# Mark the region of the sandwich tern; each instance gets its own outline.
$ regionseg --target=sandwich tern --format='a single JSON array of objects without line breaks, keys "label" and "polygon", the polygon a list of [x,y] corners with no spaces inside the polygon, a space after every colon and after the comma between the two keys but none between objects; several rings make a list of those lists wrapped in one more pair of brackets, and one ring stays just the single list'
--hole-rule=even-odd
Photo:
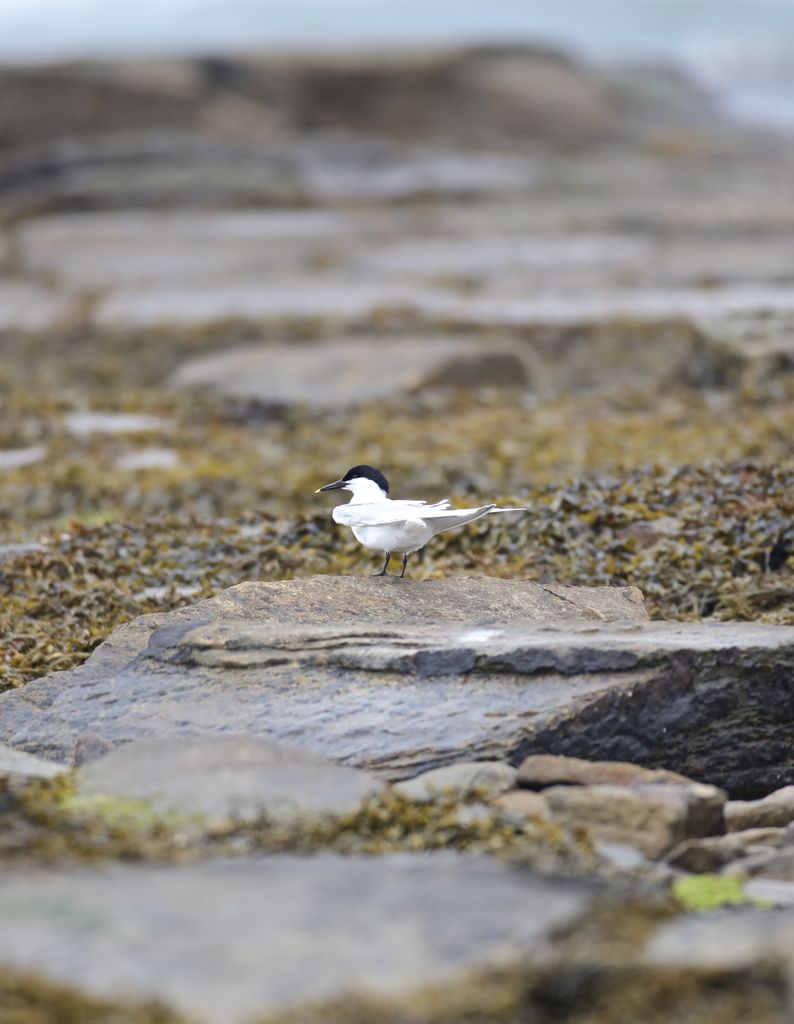
[{"label": "sandwich tern", "polygon": [[350,491],[352,495],[348,503],[337,506],[331,514],[335,522],[350,527],[356,539],[365,547],[384,552],[387,558],[382,569],[376,576],[386,576],[392,553],[404,555],[400,578],[404,578],[409,555],[423,547],[436,534],[452,529],[488,515],[503,512],[527,512],[525,508],[501,508],[493,503],[466,509],[452,508],[447,498],[431,505],[421,500],[392,500],[389,496],[389,483],[381,471],[369,465],[357,465],[348,470],[343,478],[318,488],[317,493],[341,489]]}]

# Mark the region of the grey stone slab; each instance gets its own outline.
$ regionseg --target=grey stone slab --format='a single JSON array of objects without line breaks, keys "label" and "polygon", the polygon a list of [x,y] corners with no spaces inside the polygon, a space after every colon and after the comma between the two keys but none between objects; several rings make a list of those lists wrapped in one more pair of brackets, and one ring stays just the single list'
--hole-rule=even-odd
[{"label": "grey stone slab", "polygon": [[641,958],[644,965],[654,969],[677,969],[728,972],[787,964],[790,970],[792,943],[794,936],[794,914],[771,914],[751,907],[740,907],[704,914],[687,914],[674,920],[658,929],[647,944]]},{"label": "grey stone slab", "polygon": [[209,389],[220,394],[278,404],[304,402],[314,406],[347,408],[352,404],[408,394],[427,388],[462,387],[529,388],[530,372],[526,346],[505,341],[481,343],[450,337],[433,338],[333,340],[304,345],[264,345],[233,348],[189,360],[177,369],[170,381],[177,388]]},{"label": "grey stone slab", "polygon": [[778,907],[794,907],[794,881],[784,881],[762,878],[753,878],[746,881],[744,885],[744,892],[750,900],[765,904],[771,904]]},{"label": "grey stone slab", "polygon": [[68,770],[68,766],[36,757],[22,751],[0,744],[0,781],[5,780],[18,781],[49,779],[55,778]]},{"label": "grey stone slab", "polygon": [[54,275],[73,288],[99,288],[151,281],[199,281],[244,273],[283,270],[286,263],[298,266],[300,255],[339,239],[349,239],[361,231],[362,222],[350,215],[326,210],[248,210],[240,211],[107,211],[42,217],[24,222],[16,229],[14,240],[22,265],[32,272]]},{"label": "grey stone slab", "polygon": [[525,581],[468,578],[415,582],[389,578],[315,577],[303,580],[242,584],[194,606],[138,619],[116,631],[85,664],[72,671],[52,674],[0,697],[0,741],[55,760],[90,759],[90,750],[140,739],[227,734],[256,736],[292,743],[351,766],[374,769],[392,781],[465,760],[502,760],[516,766],[532,753],[563,753],[594,760],[630,761],[652,767],[671,767],[740,795],[756,792],[794,771],[788,737],[794,714],[794,692],[782,684],[794,671],[794,628],[735,623],[648,623],[636,590],[543,586]]},{"label": "grey stone slab", "polygon": [[587,909],[589,895],[585,886],[532,877],[491,861],[444,853],[370,858],[323,856],[304,858],[279,856],[249,861],[226,861],[180,866],[111,866],[101,869],[46,871],[5,871],[0,879],[0,968],[34,971],[86,994],[116,1002],[154,1000],[200,1024],[240,1024],[279,1010],[354,995],[410,1000],[412,993],[430,985],[454,985],[471,970],[517,966],[540,954],[556,930],[573,924]]},{"label": "grey stone slab", "polygon": [[282,822],[304,817],[346,814],[355,811],[362,801],[382,787],[380,783],[366,772],[338,765],[302,749],[274,743],[258,737],[234,736],[196,736],[128,743],[79,769],[75,782],[81,794],[107,794],[130,800],[146,800],[159,814],[200,815],[213,821],[250,820],[263,816]]},{"label": "grey stone slab", "polygon": [[9,449],[0,449],[0,471],[17,469],[34,464],[44,459],[47,453],[47,448],[42,445],[36,445],[23,448]]}]

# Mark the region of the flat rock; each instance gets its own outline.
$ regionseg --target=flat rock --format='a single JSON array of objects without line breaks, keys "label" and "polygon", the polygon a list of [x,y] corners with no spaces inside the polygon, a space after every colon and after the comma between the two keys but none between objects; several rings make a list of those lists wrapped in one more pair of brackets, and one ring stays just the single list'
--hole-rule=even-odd
[{"label": "flat rock", "polygon": [[662,785],[612,786],[557,786],[544,790],[543,796],[553,818],[566,825],[586,827],[596,838],[609,843],[634,845],[649,857],[659,858],[686,838],[711,835],[723,831],[722,809],[726,795],[715,787],[698,784],[680,785],[666,784]]},{"label": "flat rock", "polygon": [[351,404],[381,399],[431,388],[456,387],[484,387],[529,388],[530,380],[525,346],[508,342],[480,343],[452,337],[391,340],[384,339],[334,340],[318,344],[245,346],[190,360],[177,369],[171,380],[175,387],[209,389],[220,394],[253,399],[272,404],[305,402],[314,406],[348,408]]},{"label": "flat rock", "polygon": [[310,752],[250,736],[206,736],[197,738],[181,737],[129,743],[79,768],[76,783],[82,795],[107,794],[125,799],[146,801],[160,814],[200,815],[213,821],[251,820],[264,816],[280,822],[305,817],[346,814],[355,811],[361,802],[380,788],[379,782],[365,772],[337,765]]},{"label": "flat rock", "polygon": [[48,449],[42,445],[36,445],[23,448],[9,449],[0,449],[0,471],[11,470],[28,466],[36,463],[45,458]]},{"label": "flat rock", "polygon": [[[740,907],[707,914],[686,914],[674,919],[657,930],[645,947],[641,959],[647,968],[694,971],[701,970],[717,973],[730,974],[751,968],[758,969],[778,967],[781,963],[790,969],[792,942],[794,938],[794,914],[771,915],[761,910],[748,907]],[[785,1016],[775,1016],[764,1020],[785,1021]]]},{"label": "flat rock", "polygon": [[116,464],[119,469],[131,472],[165,469],[172,469],[179,465],[180,458],[178,452],[173,449],[151,447],[128,452],[119,458]]},{"label": "flat rock", "polygon": [[5,781],[50,780],[68,771],[67,766],[31,755],[0,743],[0,782]]},{"label": "flat rock", "polygon": [[456,986],[471,970],[517,966],[540,954],[556,930],[575,924],[590,899],[584,886],[531,877],[491,861],[443,853],[372,858],[324,856],[308,858],[278,856],[246,861],[225,861],[179,866],[109,866],[103,869],[4,872],[0,882],[0,970],[33,971],[86,995],[121,1003],[154,1000],[200,1024],[241,1024],[269,1013],[357,995],[406,1000],[428,985]]},{"label": "flat rock", "polygon": [[752,801],[731,801],[726,805],[725,814],[727,830],[732,832],[761,827],[784,827],[794,820],[794,784],[778,789],[761,799]]},{"label": "flat rock", "polygon": [[627,762],[599,762],[557,755],[531,755],[518,768],[518,783],[532,789],[543,789],[550,786],[569,784],[574,785],[631,785],[647,783],[670,783],[685,784],[693,781],[677,773],[658,769],[652,770]]},{"label": "flat rock", "polygon": [[726,835],[687,840],[671,850],[667,858],[668,863],[677,868],[694,873],[709,873],[718,871],[728,864],[739,859],[782,847],[784,842],[785,830],[781,828],[753,828],[742,832],[730,833]]},{"label": "flat rock", "polygon": [[772,904],[777,907],[794,907],[794,881],[785,881],[762,878],[753,878],[747,880],[744,885],[744,891],[747,898],[764,905]]},{"label": "flat rock", "polygon": [[46,545],[35,542],[25,542],[23,543],[0,544],[0,563],[7,560],[12,560],[24,555],[42,552],[46,550]]},{"label": "flat rock", "polygon": [[57,291],[31,281],[0,278],[0,330],[42,330],[54,328],[66,322],[73,310],[73,300]]},{"label": "flat rock", "polygon": [[465,760],[499,760],[517,766],[533,753],[560,752],[593,760],[628,760],[651,767],[674,766],[692,777],[719,784],[736,795],[755,795],[794,769],[788,736],[794,712],[794,693],[778,684],[794,666],[794,629],[741,623],[650,623],[636,590],[544,586],[526,581],[467,578],[414,582],[391,578],[315,577],[303,580],[241,584],[193,606],[139,618],[117,630],[81,667],[32,681],[22,690],[0,694],[0,741],[41,756],[72,762],[84,736],[111,746],[137,739],[226,734],[257,736],[295,744],[351,766],[374,769],[392,781]]},{"label": "flat rock", "polygon": [[168,432],[171,425],[169,421],[161,417],[147,414],[129,413],[122,413],[111,411],[81,410],[66,414],[63,419],[65,430],[78,437],[85,437],[95,434],[137,434],[157,432]]},{"label": "flat rock", "polygon": [[510,788],[514,784],[516,777],[516,769],[506,763],[495,761],[477,761],[451,765],[425,772],[413,778],[396,784],[394,789],[402,795],[411,799],[424,800],[432,799],[435,794],[451,791],[464,796],[476,790],[481,790],[490,795],[495,795]]},{"label": "flat rock", "polygon": [[276,623],[287,625],[381,624],[415,626],[445,623],[467,623],[474,626],[518,622],[647,622],[648,615],[641,592],[637,588],[577,587],[489,577],[434,579],[419,581],[372,577],[320,575],[296,580],[239,584],[181,614],[194,624],[230,619],[241,619],[264,625]]},{"label": "flat rock", "polygon": [[282,269],[288,264],[300,265],[299,256],[333,240],[348,239],[362,229],[359,221],[350,215],[324,210],[177,211],[130,210],[80,213],[36,218],[24,222],[15,230],[14,239],[21,264],[33,273],[55,276],[70,287],[100,289],[115,285],[141,284],[147,281],[194,281],[197,287],[210,279],[254,271]]},{"label": "flat rock", "polygon": [[741,283],[714,289],[693,286],[665,287],[629,287],[610,285],[573,291],[549,291],[540,296],[531,297],[506,291],[500,294],[496,289],[478,296],[456,296],[452,294],[428,294],[421,299],[422,311],[448,323],[494,325],[570,324],[626,319],[641,321],[661,321],[673,318],[711,318],[742,314],[759,314],[768,311],[779,314],[791,314],[794,310],[794,296],[789,288],[782,285],[762,283]]},{"label": "flat rock", "polygon": [[195,281],[151,282],[114,288],[98,300],[91,316],[92,323],[101,328],[147,328],[170,325],[183,327],[222,323],[227,320],[274,321],[325,321],[342,324],[363,322],[386,311],[417,313],[437,300],[443,300],[443,294],[421,285],[336,276],[330,277],[317,274],[263,282],[261,275],[250,272],[246,275],[237,275],[204,281],[199,289]]}]

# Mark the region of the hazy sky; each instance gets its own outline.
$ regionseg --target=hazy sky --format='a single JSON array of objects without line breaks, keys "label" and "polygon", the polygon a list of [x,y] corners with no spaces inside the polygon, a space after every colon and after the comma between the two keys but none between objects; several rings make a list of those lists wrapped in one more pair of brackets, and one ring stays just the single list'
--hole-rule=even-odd
[{"label": "hazy sky", "polygon": [[7,61],[129,53],[175,53],[274,46],[302,46],[477,41],[506,42],[531,39],[551,42],[587,53],[606,56],[665,56],[690,61],[703,55],[717,61],[747,48],[759,63],[780,52],[794,61],[794,0],[130,0],[0,0],[0,59]]}]

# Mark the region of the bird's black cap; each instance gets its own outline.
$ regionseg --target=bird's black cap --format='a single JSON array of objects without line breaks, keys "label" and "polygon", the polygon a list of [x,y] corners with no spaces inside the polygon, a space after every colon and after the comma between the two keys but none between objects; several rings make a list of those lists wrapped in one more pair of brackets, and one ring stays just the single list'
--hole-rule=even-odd
[{"label": "bird's black cap", "polygon": [[342,488],[348,482],[357,478],[364,478],[372,480],[387,494],[389,493],[389,484],[386,478],[382,472],[376,468],[365,464],[361,464],[353,467],[347,471],[343,478],[332,483],[319,488],[319,491],[325,491]]},{"label": "bird's black cap", "polygon": [[358,478],[366,478],[375,482],[381,489],[387,493],[389,492],[389,484],[383,473],[374,467],[364,464],[355,466],[350,468],[342,479],[348,481]]}]

